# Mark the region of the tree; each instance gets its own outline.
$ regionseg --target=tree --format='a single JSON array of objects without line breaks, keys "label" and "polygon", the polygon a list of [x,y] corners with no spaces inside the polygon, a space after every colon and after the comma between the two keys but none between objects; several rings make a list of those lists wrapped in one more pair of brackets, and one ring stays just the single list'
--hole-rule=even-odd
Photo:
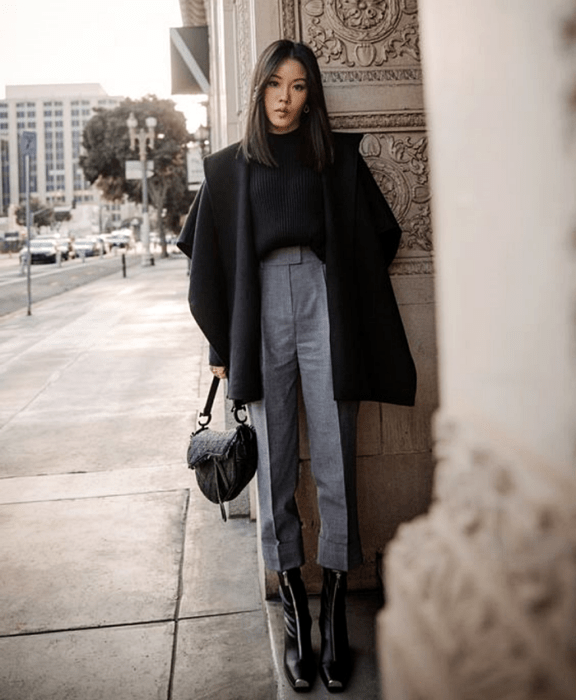
[{"label": "tree", "polygon": [[129,133],[126,122],[132,111],[140,124],[143,128],[146,117],[153,116],[157,119],[155,146],[149,150],[149,159],[154,161],[154,175],[148,177],[148,198],[157,211],[159,231],[163,258],[166,254],[165,224],[174,231],[174,223],[190,207],[191,195],[187,188],[186,147],[192,136],[187,132],[184,114],[176,110],[174,101],[150,95],[138,100],[126,99],[113,110],[97,109],[95,114],[86,125],[83,134],[84,155],[80,159],[80,164],[88,181],[100,189],[104,198],[110,201],[122,200],[125,194],[131,201],[142,202],[142,180],[127,180],[125,176],[125,161],[138,159],[139,155],[130,149]]},{"label": "tree", "polygon": [[[54,212],[53,208],[43,203],[37,198],[30,198],[31,225],[39,227],[44,226],[50,226],[54,217]],[[27,226],[26,217],[26,205],[24,202],[19,204],[15,211],[16,221],[20,226]]]}]

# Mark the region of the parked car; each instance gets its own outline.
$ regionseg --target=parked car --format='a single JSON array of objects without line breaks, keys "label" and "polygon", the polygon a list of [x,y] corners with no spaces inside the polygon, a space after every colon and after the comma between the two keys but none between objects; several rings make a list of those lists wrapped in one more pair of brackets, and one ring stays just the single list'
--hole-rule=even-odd
[{"label": "parked car", "polygon": [[107,241],[111,251],[114,248],[129,249],[132,245],[133,241],[131,231],[128,229],[119,229],[109,235]]},{"label": "parked car", "polygon": [[89,257],[99,255],[103,249],[101,244],[97,238],[83,238],[75,241],[74,246],[76,256],[81,257]]},{"label": "parked car", "polygon": [[[52,263],[56,262],[58,250],[55,241],[52,239],[37,238],[30,241],[31,264],[45,262]],[[22,264],[27,263],[28,255],[27,242],[20,251],[20,260]]]},{"label": "parked car", "polygon": [[59,237],[54,240],[59,251],[60,251],[62,260],[67,260],[72,257],[74,257],[74,250],[72,242],[69,238],[65,237]]}]

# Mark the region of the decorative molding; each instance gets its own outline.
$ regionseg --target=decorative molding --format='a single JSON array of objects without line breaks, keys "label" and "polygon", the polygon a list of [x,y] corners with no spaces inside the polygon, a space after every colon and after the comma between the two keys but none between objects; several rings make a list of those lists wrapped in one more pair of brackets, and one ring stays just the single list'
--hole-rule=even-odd
[{"label": "decorative molding", "polygon": [[[406,628],[414,624],[423,626],[421,637],[428,640],[443,658],[447,670],[445,696],[483,700],[491,697],[501,700],[572,700],[576,686],[576,489],[572,480],[554,482],[551,471],[545,472],[539,463],[529,464],[526,457],[495,442],[479,428],[440,414],[436,427],[438,464],[435,503],[428,515],[402,527],[388,550],[386,567],[391,606],[400,604],[403,610],[413,610],[414,620],[406,621]],[[396,645],[402,645],[402,631],[385,624]],[[409,659],[412,651],[405,640],[404,656]],[[387,614],[394,619],[394,609]]]},{"label": "decorative molding", "polygon": [[296,39],[301,38],[312,47],[321,65],[333,64],[353,68],[379,67],[385,64],[397,63],[419,65],[420,53],[416,0],[303,0],[297,4],[294,0],[281,0],[282,35],[287,38]]},{"label": "decorative molding", "polygon": [[432,242],[427,146],[427,139],[424,134],[416,132],[410,134],[389,132],[387,133],[367,133],[361,143],[360,151],[368,164],[376,181],[391,207],[403,231],[400,249],[431,251],[433,247]]},{"label": "decorative molding", "polygon": [[388,69],[346,70],[324,70],[322,73],[322,79],[324,86],[351,84],[375,83],[422,83],[422,70],[418,68],[386,68]]},{"label": "decorative molding", "polygon": [[412,259],[408,257],[401,257],[395,259],[390,266],[389,270],[390,276],[434,275],[434,266],[432,257]]},{"label": "decorative molding", "polygon": [[237,57],[238,80],[237,83],[239,92],[238,97],[239,102],[238,105],[240,112],[245,115],[248,107],[251,78],[251,73],[252,59],[250,47],[250,10],[248,0],[235,0],[235,6],[238,42]]},{"label": "decorative molding", "polygon": [[426,128],[425,114],[421,111],[399,111],[397,112],[375,112],[342,114],[334,113],[330,115],[330,120],[333,130],[352,131],[360,131],[364,133],[370,131],[384,131],[388,130],[401,131],[415,130],[422,131]]},{"label": "decorative molding", "polygon": [[299,35],[297,34],[296,19],[295,0],[281,0],[281,6],[282,38],[294,40],[295,41],[299,39]]},{"label": "decorative molding", "polygon": [[[567,16],[563,23],[562,30],[562,34],[563,42],[567,51],[570,60],[574,61],[574,53],[576,49],[576,1],[573,1],[574,8],[570,16]],[[568,96],[568,109],[574,114],[576,114],[576,77],[575,77],[573,86]]]}]

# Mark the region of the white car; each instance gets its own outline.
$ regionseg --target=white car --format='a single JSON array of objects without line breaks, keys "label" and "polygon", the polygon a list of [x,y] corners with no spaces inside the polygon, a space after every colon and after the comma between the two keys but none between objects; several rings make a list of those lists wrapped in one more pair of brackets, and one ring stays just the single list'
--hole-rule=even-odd
[{"label": "white car", "polygon": [[[43,262],[54,263],[57,259],[58,249],[56,243],[53,239],[38,238],[30,241],[31,264]],[[22,264],[27,263],[28,253],[28,245],[26,242],[20,252],[20,260]]]}]

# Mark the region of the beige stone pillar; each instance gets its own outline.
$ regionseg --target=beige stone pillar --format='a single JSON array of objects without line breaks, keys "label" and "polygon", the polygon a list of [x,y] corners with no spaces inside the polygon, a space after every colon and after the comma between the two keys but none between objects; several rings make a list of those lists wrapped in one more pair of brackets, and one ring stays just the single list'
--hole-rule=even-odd
[{"label": "beige stone pillar", "polygon": [[438,470],[431,513],[401,528],[386,554],[387,605],[379,620],[379,640],[386,700],[567,700],[576,698],[576,342],[575,333],[576,281],[576,4],[571,0],[528,1],[419,0],[433,189],[439,328],[440,409],[436,421]]},{"label": "beige stone pillar", "polygon": [[[414,409],[369,403],[362,404],[359,424],[357,474],[361,534],[365,564],[350,573],[349,582],[352,589],[377,588],[382,574],[382,554],[398,525],[425,511],[429,505],[433,468],[430,421],[437,404],[436,356],[434,317],[433,252],[427,146],[423,102],[417,7],[413,0],[393,0],[381,3],[342,3],[317,0],[301,3],[290,0],[281,1],[281,35],[306,42],[313,48],[320,65],[333,129],[365,134],[360,149],[404,230],[399,252],[390,272],[419,375],[418,395]],[[299,491],[299,505],[303,518],[308,563],[304,570],[310,592],[320,590],[320,571],[314,562],[319,524],[305,438],[305,423],[301,421],[302,482]]]}]

